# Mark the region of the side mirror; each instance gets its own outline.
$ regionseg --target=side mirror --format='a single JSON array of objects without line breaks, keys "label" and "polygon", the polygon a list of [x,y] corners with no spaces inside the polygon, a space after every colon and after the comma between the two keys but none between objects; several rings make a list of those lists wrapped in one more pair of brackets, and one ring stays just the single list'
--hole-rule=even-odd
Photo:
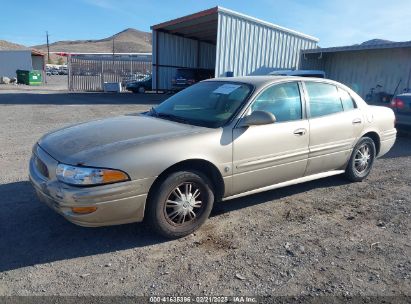
[{"label": "side mirror", "polygon": [[239,127],[246,127],[254,125],[264,125],[274,123],[276,120],[275,116],[272,113],[264,111],[254,111],[249,115],[243,118],[240,123]]}]

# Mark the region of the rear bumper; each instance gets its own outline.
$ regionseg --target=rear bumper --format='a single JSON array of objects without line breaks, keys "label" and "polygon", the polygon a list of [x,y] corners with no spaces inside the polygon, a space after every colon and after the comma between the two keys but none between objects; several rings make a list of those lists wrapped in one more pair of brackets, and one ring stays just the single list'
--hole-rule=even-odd
[{"label": "rear bumper", "polygon": [[[148,190],[152,183],[154,178],[131,181],[108,185],[92,187],[75,187],[64,184],[54,179],[49,180],[43,177],[37,169],[33,157],[30,161],[29,176],[30,180],[33,185],[40,200],[45,203],[51,208],[63,216],[69,221],[77,225],[91,227],[104,226],[122,224],[142,221],[144,217],[144,213]],[[72,213],[72,207],[97,207],[96,211],[86,214]]]},{"label": "rear bumper", "polygon": [[396,119],[396,124],[399,126],[411,126],[411,116],[410,114],[406,115],[408,114],[397,113],[397,112],[395,113]]},{"label": "rear bumper", "polygon": [[387,153],[393,146],[396,140],[397,129],[392,129],[381,134],[380,143],[380,150],[377,156],[380,157],[381,157]]}]

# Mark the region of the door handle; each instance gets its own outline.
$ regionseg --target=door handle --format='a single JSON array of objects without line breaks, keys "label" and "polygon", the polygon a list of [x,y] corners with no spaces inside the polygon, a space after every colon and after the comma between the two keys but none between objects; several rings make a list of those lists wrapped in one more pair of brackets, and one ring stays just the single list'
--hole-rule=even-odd
[{"label": "door handle", "polygon": [[296,129],[293,133],[295,135],[296,135],[300,136],[305,135],[306,131],[306,129],[302,128],[298,128],[300,129]]},{"label": "door handle", "polygon": [[361,124],[362,122],[361,118],[356,118],[351,122],[354,124]]}]

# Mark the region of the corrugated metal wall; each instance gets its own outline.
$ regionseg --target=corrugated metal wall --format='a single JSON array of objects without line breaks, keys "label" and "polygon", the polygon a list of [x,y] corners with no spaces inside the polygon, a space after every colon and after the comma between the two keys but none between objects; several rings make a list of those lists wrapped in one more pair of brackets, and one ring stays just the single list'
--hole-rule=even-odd
[{"label": "corrugated metal wall", "polygon": [[314,48],[318,45],[316,40],[311,39],[289,32],[240,16],[219,11],[216,65],[216,77],[223,76],[229,71],[233,72],[234,76],[253,75],[264,75],[276,69],[290,69],[298,67],[300,56],[300,50]]},{"label": "corrugated metal wall", "polygon": [[358,94],[364,98],[371,88],[375,88],[377,84],[382,86],[381,90],[392,94],[401,78],[402,80],[398,91],[401,92],[407,85],[411,69],[411,48],[395,48],[389,49],[338,52],[334,53],[312,54],[302,55],[301,64],[301,69],[320,69],[325,71],[328,78],[341,82],[355,90]]},{"label": "corrugated metal wall", "polygon": [[[179,36],[153,30],[153,88],[156,89],[155,84],[156,83],[157,71],[156,64],[158,64],[158,78],[159,84],[158,89],[170,89],[172,79],[175,75],[177,67],[207,68],[214,69],[215,63],[216,49],[215,45],[186,38]],[[157,63],[157,49],[159,58]]]}]

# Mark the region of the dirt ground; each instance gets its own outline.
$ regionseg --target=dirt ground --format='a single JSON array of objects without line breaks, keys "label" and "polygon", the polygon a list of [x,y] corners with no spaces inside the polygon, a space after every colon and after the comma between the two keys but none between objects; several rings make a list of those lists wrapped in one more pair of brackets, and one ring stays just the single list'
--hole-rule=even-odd
[{"label": "dirt ground", "polygon": [[299,296],[303,295],[376,296],[411,295],[411,139],[406,137],[399,138],[393,150],[383,158],[376,161],[372,174],[362,183],[349,183],[342,177],[338,176],[267,192],[222,203],[216,206],[210,219],[198,232],[183,239],[168,241],[155,236],[144,223],[101,228],[84,228],[73,225],[38,201],[27,178],[27,166],[33,144],[45,132],[70,124],[97,118],[142,111],[164,98],[155,95],[111,94],[27,94],[0,94],[0,264],[0,295],[266,295]]}]

